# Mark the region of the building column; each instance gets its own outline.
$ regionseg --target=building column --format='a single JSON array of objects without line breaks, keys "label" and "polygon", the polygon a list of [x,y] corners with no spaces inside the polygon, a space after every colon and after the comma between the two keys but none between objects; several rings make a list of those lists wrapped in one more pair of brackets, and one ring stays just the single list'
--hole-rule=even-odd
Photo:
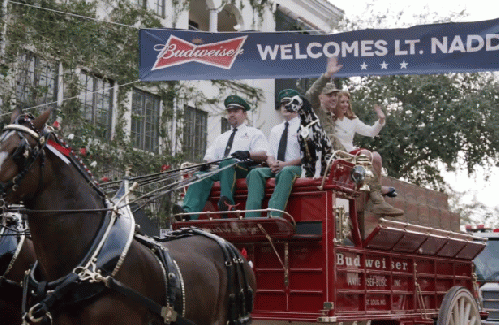
[{"label": "building column", "polygon": [[212,32],[217,32],[218,30],[218,12],[216,8],[210,8],[210,26],[209,31]]}]

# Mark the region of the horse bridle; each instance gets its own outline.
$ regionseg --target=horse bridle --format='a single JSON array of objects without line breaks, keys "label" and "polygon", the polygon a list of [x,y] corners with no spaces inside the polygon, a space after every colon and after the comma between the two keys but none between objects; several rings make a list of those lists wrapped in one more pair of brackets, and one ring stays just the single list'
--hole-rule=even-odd
[{"label": "horse bridle", "polygon": [[[44,151],[47,141],[46,141],[50,133],[46,131],[42,133],[38,132],[31,121],[32,117],[27,114],[18,118],[15,124],[10,124],[4,127],[5,132],[11,130],[16,132],[21,139],[21,143],[12,155],[12,158],[19,170],[18,174],[10,180],[6,182],[0,182],[0,199],[3,203],[5,197],[10,193],[15,191],[35,161],[40,157],[42,158],[42,163],[43,165]],[[27,134],[31,136],[37,142],[36,146],[32,147],[26,137]],[[23,122],[29,125],[29,127],[22,124],[19,124]]]},{"label": "horse bridle", "polygon": [[[21,143],[12,155],[13,160],[17,166],[19,171],[17,175],[7,182],[0,182],[0,210],[27,214],[30,213],[57,213],[80,212],[100,212],[112,210],[106,207],[97,209],[92,209],[84,210],[80,209],[76,210],[34,210],[22,208],[11,209],[6,206],[5,198],[9,194],[15,191],[36,160],[41,157],[41,166],[43,167],[45,160],[45,154],[44,150],[51,140],[49,138],[53,133],[45,128],[41,131],[37,131],[32,122],[33,117],[29,113],[17,118],[14,124],[10,124],[4,127],[4,131],[15,131],[21,139]],[[105,200],[106,196],[99,187],[86,172],[86,168],[82,162],[70,154],[67,158],[83,176],[99,195]],[[52,136],[53,144],[57,145],[66,146],[57,136]],[[31,146],[25,135],[30,135],[36,142],[36,146]],[[43,179],[43,174],[41,171],[39,185],[40,187]]]}]

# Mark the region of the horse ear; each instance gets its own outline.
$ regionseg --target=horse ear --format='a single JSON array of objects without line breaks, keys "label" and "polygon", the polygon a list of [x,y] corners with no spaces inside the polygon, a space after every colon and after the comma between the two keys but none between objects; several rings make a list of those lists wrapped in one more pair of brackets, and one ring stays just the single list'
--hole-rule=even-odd
[{"label": "horse ear", "polygon": [[11,121],[10,123],[13,123],[21,114],[21,110],[18,108],[17,108],[12,112]]},{"label": "horse ear", "polygon": [[33,126],[34,126],[36,130],[41,131],[44,127],[46,123],[52,112],[52,108],[50,108],[46,110],[39,116],[34,120],[33,121]]}]

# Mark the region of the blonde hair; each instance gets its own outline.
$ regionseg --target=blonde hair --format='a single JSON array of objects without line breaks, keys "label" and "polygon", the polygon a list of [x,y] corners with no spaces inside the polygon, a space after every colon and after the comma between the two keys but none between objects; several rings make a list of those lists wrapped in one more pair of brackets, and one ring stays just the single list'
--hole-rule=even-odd
[{"label": "blonde hair", "polygon": [[337,98],[336,105],[334,109],[335,117],[335,121],[337,118],[337,112],[339,108],[340,100],[340,99],[342,96],[346,96],[348,99],[348,104],[349,104],[346,114],[345,112],[345,117],[349,118],[351,120],[356,118],[357,116],[353,113],[352,109],[351,100],[351,96],[349,92],[347,91],[339,91],[337,94]]}]

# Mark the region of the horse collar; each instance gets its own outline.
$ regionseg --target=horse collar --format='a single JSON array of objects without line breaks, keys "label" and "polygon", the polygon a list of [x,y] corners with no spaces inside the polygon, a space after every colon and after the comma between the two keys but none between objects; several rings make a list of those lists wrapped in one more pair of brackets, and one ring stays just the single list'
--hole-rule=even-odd
[{"label": "horse collar", "polygon": [[[115,276],[124,260],[132,241],[135,228],[135,222],[129,208],[127,206],[121,208],[119,214],[110,211],[107,215],[92,244],[90,250],[74,270],[65,276],[49,283],[40,278],[38,262],[33,266],[23,283],[25,295],[29,292],[35,292],[31,298],[37,303],[26,313],[26,307],[23,305],[23,313],[31,320],[49,315],[51,310],[58,310],[64,306],[78,303],[90,299],[106,289],[105,279]],[[75,290],[76,286],[83,290]],[[104,282],[104,286],[99,282]]]}]

